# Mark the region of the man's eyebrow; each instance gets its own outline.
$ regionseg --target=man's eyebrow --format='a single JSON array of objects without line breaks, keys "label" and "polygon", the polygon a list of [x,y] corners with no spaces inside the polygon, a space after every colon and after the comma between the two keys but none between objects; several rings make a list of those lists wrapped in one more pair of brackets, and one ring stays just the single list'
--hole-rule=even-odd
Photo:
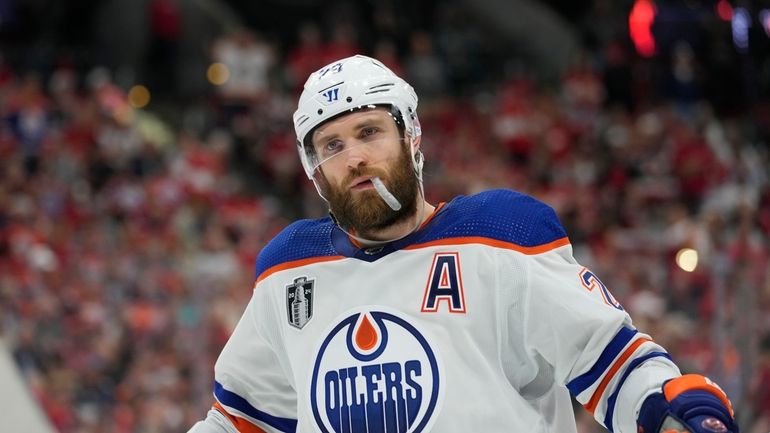
[{"label": "man's eyebrow", "polygon": [[[373,126],[381,126],[385,120],[374,116],[369,116],[359,120],[352,129],[357,131],[363,128]],[[338,133],[333,133],[318,139],[318,144],[324,144],[329,142],[340,137]]]},{"label": "man's eyebrow", "polygon": [[361,121],[360,121],[355,125],[354,130],[359,130],[366,127],[373,126],[378,126],[382,124],[384,120],[376,117],[369,117],[367,118],[361,119]]},{"label": "man's eyebrow", "polygon": [[333,134],[322,136],[324,137],[318,138],[317,144],[320,144],[327,143],[339,137],[339,134],[333,133]]}]

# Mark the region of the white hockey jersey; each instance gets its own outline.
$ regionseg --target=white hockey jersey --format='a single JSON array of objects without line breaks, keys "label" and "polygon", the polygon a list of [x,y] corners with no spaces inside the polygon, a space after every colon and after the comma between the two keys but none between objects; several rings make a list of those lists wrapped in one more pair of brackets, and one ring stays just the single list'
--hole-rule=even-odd
[{"label": "white hockey jersey", "polygon": [[441,206],[415,233],[380,248],[360,248],[328,219],[298,221],[287,228],[260,252],[253,298],[215,365],[215,403],[206,420],[197,424],[191,432],[388,433],[392,432],[489,433],[567,433],[576,431],[569,392],[609,430],[626,433],[636,432],[635,413],[645,396],[658,390],[663,380],[680,374],[663,349],[633,327],[630,318],[598,277],[573,259],[569,240],[552,209],[531,197],[507,190],[497,190],[460,198]]}]

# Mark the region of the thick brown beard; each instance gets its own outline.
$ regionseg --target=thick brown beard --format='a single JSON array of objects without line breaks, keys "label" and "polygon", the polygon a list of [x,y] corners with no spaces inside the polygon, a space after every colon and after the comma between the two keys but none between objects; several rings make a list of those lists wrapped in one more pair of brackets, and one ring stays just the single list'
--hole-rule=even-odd
[{"label": "thick brown beard", "polygon": [[352,228],[360,235],[365,237],[369,233],[387,228],[415,215],[417,206],[418,183],[406,143],[402,142],[402,150],[398,159],[393,165],[390,175],[381,170],[366,167],[351,171],[341,184],[347,186],[356,178],[362,176],[377,176],[385,183],[389,191],[395,196],[402,206],[398,211],[392,210],[374,189],[363,191],[354,195],[349,189],[336,186],[327,185],[327,197],[331,211],[340,226],[346,229]]}]

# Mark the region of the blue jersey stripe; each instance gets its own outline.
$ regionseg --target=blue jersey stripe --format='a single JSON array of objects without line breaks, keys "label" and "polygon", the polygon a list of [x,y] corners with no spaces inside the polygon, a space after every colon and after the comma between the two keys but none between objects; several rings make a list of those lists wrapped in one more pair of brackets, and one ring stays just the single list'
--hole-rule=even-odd
[{"label": "blue jersey stripe", "polygon": [[231,407],[251,417],[267,424],[285,433],[296,433],[297,420],[295,419],[276,417],[261,411],[252,406],[249,402],[237,394],[227,390],[219,383],[215,381],[215,388],[214,393],[218,401],[225,406]]},{"label": "blue jersey stripe", "polygon": [[313,257],[321,257],[339,255],[335,250],[330,240],[335,227],[329,218],[314,220],[303,220],[297,221],[288,226],[264,247],[257,258],[256,267],[256,277],[260,276],[265,271],[280,264]]},{"label": "blue jersey stripe", "polygon": [[513,244],[523,247],[537,247],[567,236],[553,209],[537,199],[514,191],[497,189],[485,191],[472,196],[459,196],[446,205],[433,219],[428,230],[423,230],[421,235],[412,241],[417,244],[452,238],[483,237]]},{"label": "blue jersey stripe", "polygon": [[638,332],[634,329],[623,327],[613,338],[605,348],[596,362],[589,371],[579,376],[568,383],[567,387],[573,396],[577,396],[588,388],[599,379],[610,366],[612,362],[622,350]]},{"label": "blue jersey stripe", "polygon": [[604,423],[605,427],[611,432],[613,431],[612,421],[615,403],[620,390],[625,381],[632,371],[638,366],[649,359],[657,357],[663,357],[672,360],[669,354],[665,352],[651,352],[633,360],[627,367],[623,375],[615,388],[615,389],[607,401],[607,409],[605,414]]}]

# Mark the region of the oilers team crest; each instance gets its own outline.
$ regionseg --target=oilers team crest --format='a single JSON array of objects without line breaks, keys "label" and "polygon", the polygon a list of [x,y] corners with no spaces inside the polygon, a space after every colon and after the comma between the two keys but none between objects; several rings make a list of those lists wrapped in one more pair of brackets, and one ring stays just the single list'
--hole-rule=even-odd
[{"label": "oilers team crest", "polygon": [[371,307],[366,309],[343,314],[335,326],[328,332],[317,353],[310,381],[310,404],[317,427],[325,433],[417,433],[429,430],[438,413],[443,397],[443,379],[441,364],[430,342],[415,326],[396,314],[379,307]]}]

